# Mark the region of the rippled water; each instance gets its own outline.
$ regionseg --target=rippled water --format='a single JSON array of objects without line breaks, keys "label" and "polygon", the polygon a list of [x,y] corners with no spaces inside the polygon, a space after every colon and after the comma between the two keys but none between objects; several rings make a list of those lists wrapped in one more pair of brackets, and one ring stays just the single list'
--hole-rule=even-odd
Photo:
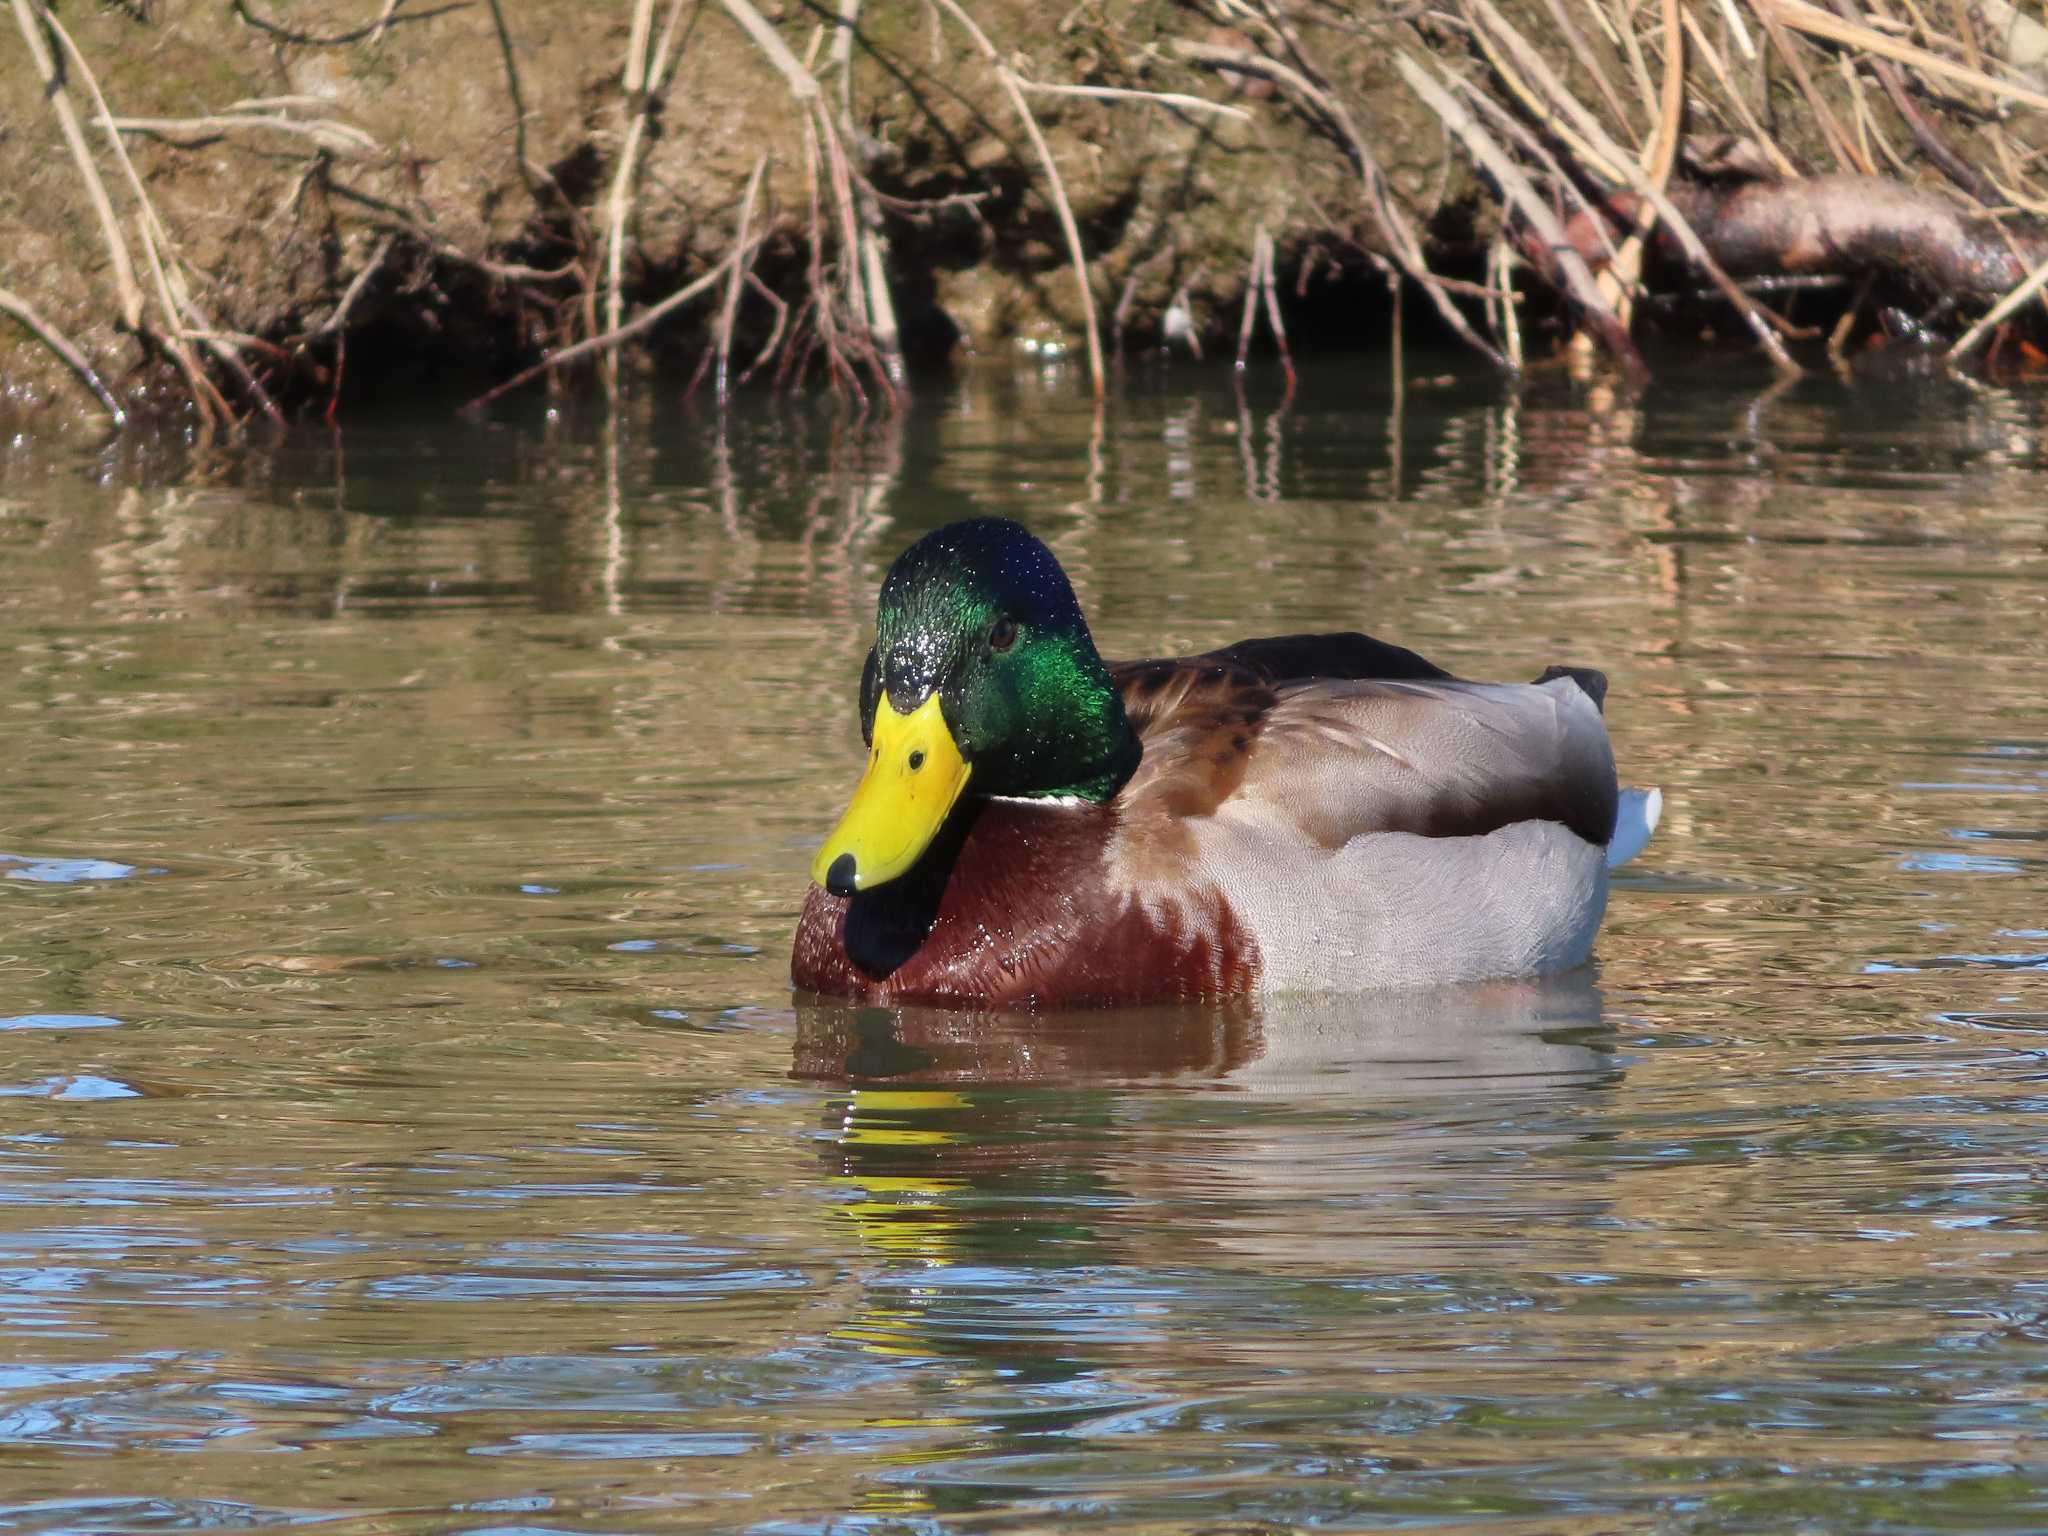
[{"label": "rippled water", "polygon": [[[202,462],[136,446],[83,460],[17,447],[0,490],[0,1530],[101,1532],[314,1523],[336,1531],[1287,1529],[2039,1530],[2048,1525],[2048,501],[2042,401],[1898,372],[1765,392],[1753,378],[1700,374],[1631,406],[1552,378],[1517,394],[1465,375],[1411,383],[1397,421],[1379,375],[1326,370],[1283,412],[1269,380],[1141,374],[1098,420],[1066,377],[973,378],[892,423],[757,401],[732,419],[641,401],[614,430],[575,414],[454,422],[437,407]],[[1110,655],[1203,647],[1251,633],[1364,625],[1472,676],[1524,677],[1554,659],[1602,665],[1625,776],[1666,790],[1659,839],[1620,881],[1594,976],[1360,1001],[1000,1020],[795,1004],[785,974],[807,860],[858,768],[852,698],[875,583],[919,530],[975,511],[1023,516],[1062,554]]]}]

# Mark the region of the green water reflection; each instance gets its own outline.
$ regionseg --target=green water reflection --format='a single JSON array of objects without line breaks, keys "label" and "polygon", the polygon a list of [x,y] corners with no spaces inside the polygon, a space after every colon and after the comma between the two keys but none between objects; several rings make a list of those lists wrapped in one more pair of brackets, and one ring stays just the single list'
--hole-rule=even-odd
[{"label": "green water reflection", "polygon": [[[2048,904],[2046,900],[2048,515],[2040,400],[1903,373],[1766,388],[1712,373],[1630,404],[1541,379],[1519,394],[1467,375],[1411,384],[1397,419],[1379,374],[1330,370],[1281,411],[1273,384],[1143,372],[1100,414],[1059,374],[968,378],[893,421],[765,400],[727,417],[643,398],[613,422],[568,406],[463,423],[424,409],[208,460],[132,443],[81,461],[30,444],[0,465],[0,1298],[0,1529],[54,1532],[319,1524],[340,1531],[1283,1529],[2035,1530],[2048,1523]],[[852,691],[879,574],[919,531],[970,512],[1025,517],[1060,553],[1110,655],[1201,648],[1253,633],[1363,625],[1473,676],[1522,676],[1556,658],[1603,666],[1624,775],[1666,791],[1659,839],[1619,882],[1595,975],[1416,996],[1032,1019],[848,1009],[790,997],[786,956],[809,858],[860,757]]]}]

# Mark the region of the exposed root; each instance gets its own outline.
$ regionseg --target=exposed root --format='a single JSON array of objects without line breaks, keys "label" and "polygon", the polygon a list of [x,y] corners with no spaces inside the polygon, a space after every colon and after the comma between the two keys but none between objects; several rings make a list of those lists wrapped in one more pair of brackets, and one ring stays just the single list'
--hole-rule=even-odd
[{"label": "exposed root", "polygon": [[230,0],[234,13],[251,26],[296,45],[322,47],[341,46],[377,37],[399,22],[417,22],[473,7],[477,0],[458,0],[417,11],[403,11],[399,5],[387,4],[377,18],[364,26],[333,34],[311,34],[289,27],[264,14],[249,0]]},{"label": "exposed root", "polygon": [[1498,366],[1508,368],[1507,360],[1478,334],[1446,295],[1442,282],[1429,272],[1417,235],[1396,205],[1386,179],[1350,113],[1329,93],[1300,71],[1261,54],[1212,44],[1181,42],[1175,48],[1182,58],[1216,70],[1233,71],[1274,81],[1329,126],[1351,160],[1364,185],[1367,203],[1390,249],[1406,275],[1420,286],[1452,331]]},{"label": "exposed root", "polygon": [[1570,94],[1526,40],[1488,0],[1471,0],[1473,14],[1513,52],[1528,74],[1548,98],[1548,104],[1570,122],[1600,156],[1618,168],[1638,196],[1651,204],[1689,260],[1697,264],[1737,310],[1781,374],[1795,377],[1802,371],[1790,357],[1775,331],[1785,325],[1737,287],[1707,249],[1676,204],[1606,134],[1595,118]]},{"label": "exposed root", "polygon": [[[750,276],[751,256],[732,263],[728,275],[727,289],[717,326],[716,398],[722,406],[730,397],[729,360],[740,295],[745,280]],[[758,158],[748,181],[737,224],[735,246],[741,252],[752,252],[751,226],[755,202],[769,158],[765,154]]]},{"label": "exposed root", "polygon": [[731,267],[751,255],[752,245],[744,250],[735,249],[711,269],[614,330],[562,348],[527,369],[466,402],[462,410],[474,410],[550,372],[591,355],[612,350],[633,337],[642,334],[678,308],[717,285]]},{"label": "exposed root", "polygon": [[1057,166],[1019,81],[985,33],[955,0],[930,0],[969,34],[996,74],[1019,117],[1046,175],[1048,190],[1065,237],[1074,271],[1085,330],[1091,382],[1097,399],[1105,393],[1106,381],[1094,300],[1080,234]]},{"label": "exposed root", "polygon": [[1524,174],[1466,110],[1421,65],[1404,53],[1395,60],[1405,82],[1459,139],[1536,232],[1540,245],[1556,254],[1556,268],[1604,347],[1612,354],[1631,383],[1638,386],[1648,381],[1649,371],[1596,282],[1582,254],[1570,242],[1547,201],[1540,196]]},{"label": "exposed root", "polygon": [[5,288],[0,288],[0,310],[13,316],[60,358],[105,410],[113,427],[118,428],[126,424],[127,414],[77,346],[46,320],[25,300]]},{"label": "exposed root", "polygon": [[[608,198],[604,262],[604,322],[607,333],[620,329],[623,310],[623,266],[627,222],[632,208],[641,154],[652,110],[660,97],[673,56],[673,45],[685,0],[672,0],[662,33],[650,59],[647,42],[655,0],[635,0],[629,43],[621,78],[627,123]],[[603,376],[608,395],[617,396],[616,352],[607,348]]]},{"label": "exposed root", "polygon": [[[855,201],[854,180],[834,115],[808,61],[799,59],[749,0],[721,0],[722,6],[781,75],[803,119],[807,183],[810,195],[810,264],[811,300],[799,314],[810,317],[832,387],[848,394],[864,409],[868,397],[859,380],[863,368],[886,397],[895,402],[901,394],[872,338],[868,321],[874,312],[867,294],[868,267],[881,279],[879,251],[868,253],[863,239],[864,225]],[[829,190],[834,238],[840,257],[828,279],[824,264],[825,229],[820,190]],[[800,382],[813,348],[808,341],[798,355],[796,377]],[[893,328],[893,308],[887,310]]]},{"label": "exposed root", "polygon": [[1239,373],[1245,369],[1256,318],[1262,306],[1278,347],[1286,382],[1285,398],[1291,400],[1297,388],[1297,378],[1278,304],[1274,281],[1274,241],[1262,223],[1255,230],[1252,255],[1241,315],[1236,362]]},{"label": "exposed root", "polygon": [[116,281],[123,323],[131,331],[141,330],[144,300],[118,219],[90,151],[45,32],[51,19],[41,0],[11,0],[17,22],[73,160],[101,226],[103,238]]}]

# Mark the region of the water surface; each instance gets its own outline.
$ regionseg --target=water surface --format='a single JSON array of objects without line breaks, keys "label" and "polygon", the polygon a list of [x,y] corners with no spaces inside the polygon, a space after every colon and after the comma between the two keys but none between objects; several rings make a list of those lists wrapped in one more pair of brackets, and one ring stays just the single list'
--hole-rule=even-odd
[{"label": "water surface", "polygon": [[[2048,724],[2048,497],[2041,400],[1893,372],[1768,391],[1749,374],[1701,374],[1630,405],[1551,377],[1517,392],[1463,373],[1409,384],[1399,415],[1378,372],[1325,369],[1283,410],[1271,379],[1138,373],[1100,416],[1062,374],[974,377],[891,421],[762,400],[729,415],[641,399],[620,416],[534,406],[467,423],[432,407],[204,460],[160,444],[77,458],[20,447],[0,470],[0,1369],[0,1530],[95,1532],[320,1524],[331,1531],[994,1530],[2037,1530],[2048,1523]],[[1469,676],[1527,678],[1554,660],[1603,666],[1624,776],[1666,792],[1659,838],[1619,882],[1595,971],[1564,979],[1373,999],[1012,1019],[845,1009],[791,998],[786,955],[810,856],[859,767],[854,690],[879,575],[920,531],[977,512],[1027,519],[1061,554],[1111,656],[1203,648],[1253,633],[1364,626]]]}]

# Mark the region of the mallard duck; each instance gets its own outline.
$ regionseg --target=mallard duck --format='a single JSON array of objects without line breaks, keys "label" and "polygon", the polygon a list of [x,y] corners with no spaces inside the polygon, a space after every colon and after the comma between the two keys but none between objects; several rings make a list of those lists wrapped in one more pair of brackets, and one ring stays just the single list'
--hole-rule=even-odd
[{"label": "mallard duck", "polygon": [[1601,711],[1606,679],[1588,668],[1552,667],[1531,685],[1466,682],[1399,647],[1351,632],[1252,639],[1192,658],[1105,664],[1056,556],[1018,523],[978,518],[934,530],[902,553],[886,576],[858,697],[868,763],[845,814],[818,851],[794,947],[791,978],[799,989],[862,1001],[968,1007],[1049,1007],[1194,1000],[1272,991],[1349,991],[1549,973],[1585,963],[1606,904],[1609,870],[1647,842],[1660,805],[1656,792],[1621,792]]}]

